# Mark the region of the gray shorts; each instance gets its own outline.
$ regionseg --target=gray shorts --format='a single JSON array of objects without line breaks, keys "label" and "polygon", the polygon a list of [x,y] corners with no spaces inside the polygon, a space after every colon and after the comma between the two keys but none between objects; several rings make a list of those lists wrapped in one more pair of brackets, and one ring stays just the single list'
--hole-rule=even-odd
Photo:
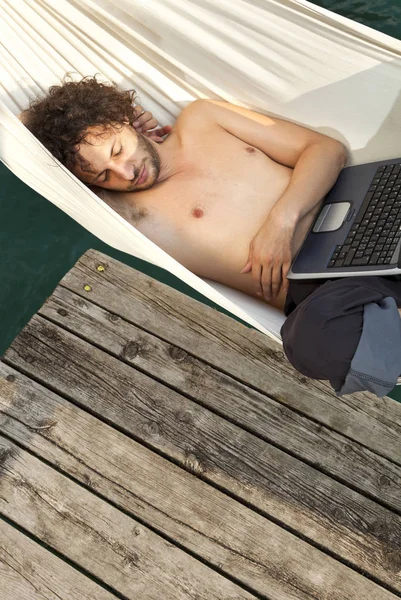
[{"label": "gray shorts", "polygon": [[401,277],[374,277],[364,276],[329,280],[291,281],[286,300],[285,313],[287,318],[281,330],[284,350],[290,362],[298,371],[311,378],[329,380],[338,396],[367,389],[381,398],[393,389],[401,372],[401,320],[398,310],[401,306]]}]

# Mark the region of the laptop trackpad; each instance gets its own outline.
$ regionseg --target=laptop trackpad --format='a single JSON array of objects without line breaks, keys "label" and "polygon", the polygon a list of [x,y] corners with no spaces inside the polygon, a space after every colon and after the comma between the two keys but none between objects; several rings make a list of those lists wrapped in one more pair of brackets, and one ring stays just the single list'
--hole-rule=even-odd
[{"label": "laptop trackpad", "polygon": [[341,227],[349,211],[351,205],[350,202],[337,202],[339,203],[326,204],[322,209],[313,227],[313,233],[322,232],[333,231]]}]

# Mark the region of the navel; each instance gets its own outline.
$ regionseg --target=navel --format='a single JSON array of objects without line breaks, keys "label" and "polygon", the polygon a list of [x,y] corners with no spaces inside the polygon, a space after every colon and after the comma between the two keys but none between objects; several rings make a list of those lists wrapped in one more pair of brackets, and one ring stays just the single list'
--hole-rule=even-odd
[{"label": "navel", "polygon": [[249,147],[245,147],[245,149],[248,153],[252,154],[255,153],[256,149],[255,151],[255,148],[248,146]]},{"label": "navel", "polygon": [[194,208],[192,212],[193,216],[197,218],[200,218],[204,216],[204,211],[202,209],[198,208]]}]

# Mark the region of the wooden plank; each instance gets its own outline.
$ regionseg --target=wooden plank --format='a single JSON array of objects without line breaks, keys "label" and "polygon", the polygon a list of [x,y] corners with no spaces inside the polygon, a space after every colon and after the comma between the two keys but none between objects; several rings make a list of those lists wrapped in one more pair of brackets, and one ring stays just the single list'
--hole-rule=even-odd
[{"label": "wooden plank", "polygon": [[[40,314],[69,331],[155,378],[266,440],[287,451],[355,489],[401,513],[401,467],[379,456],[357,443],[295,412],[263,394],[245,386],[182,350],[140,329],[121,319],[115,320],[109,312],[89,302],[84,302],[76,295],[64,288],[59,287],[40,310]],[[399,443],[396,448],[401,460],[401,448]]]},{"label": "wooden plank", "polygon": [[44,548],[26,536],[0,518],[0,566],[1,600],[95,600],[117,600],[115,596]]},{"label": "wooden plank", "polygon": [[[401,405],[388,398],[379,399],[369,393],[360,393],[338,398],[326,383],[306,379],[295,371],[284,357],[281,347],[266,336],[254,330],[250,330],[234,320],[129,267],[96,251],[91,250],[84,254],[75,266],[59,284],[75,292],[85,299],[179,347],[239,380],[244,382],[284,404],[293,408],[336,431],[342,433],[392,460],[399,462],[399,440],[401,436]],[[103,272],[96,270],[99,264],[104,268]],[[85,291],[85,285],[90,285],[90,292]]]},{"label": "wooden plank", "polygon": [[365,598],[381,600],[388,597],[389,592],[385,592],[374,583],[241,504],[87,413],[6,365],[0,362],[0,426],[4,433],[48,462],[72,476],[125,511],[136,516],[195,554],[263,596],[268,589],[269,600],[310,600],[321,599],[340,600]]},{"label": "wooden plank", "polygon": [[296,531],[326,549],[396,589],[401,591],[401,518],[397,515],[278,449],[171,390],[161,384],[47,321],[35,316],[5,354],[8,363],[83,407],[93,414],[182,465],[187,469]]},{"label": "wooden plank", "polygon": [[0,481],[0,502],[1,512],[49,546],[62,554],[129,599],[158,600],[187,600],[195,595],[198,600],[251,600],[255,597],[175,546],[169,543],[144,526],[48,466],[11,442],[0,436],[0,451],[2,455],[2,475]]}]

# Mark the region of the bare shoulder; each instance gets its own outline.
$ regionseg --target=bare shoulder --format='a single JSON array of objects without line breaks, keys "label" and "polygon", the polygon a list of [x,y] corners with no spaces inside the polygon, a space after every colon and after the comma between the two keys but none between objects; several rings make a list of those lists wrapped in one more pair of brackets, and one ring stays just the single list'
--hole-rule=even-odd
[{"label": "bare shoulder", "polygon": [[209,124],[214,126],[218,125],[226,129],[226,128],[239,123],[245,123],[248,127],[251,121],[255,121],[263,125],[271,125],[278,121],[265,114],[259,113],[234,104],[223,101],[210,99],[198,99],[189,104],[182,112],[178,118],[177,123],[186,124],[190,122],[192,126],[197,123],[203,126]]},{"label": "bare shoulder", "polygon": [[212,101],[203,99],[199,99],[192,102],[185,107],[180,114],[177,120],[177,125],[181,125],[190,121],[192,125],[198,124],[203,126],[207,124],[216,124],[215,111],[215,107]]}]

